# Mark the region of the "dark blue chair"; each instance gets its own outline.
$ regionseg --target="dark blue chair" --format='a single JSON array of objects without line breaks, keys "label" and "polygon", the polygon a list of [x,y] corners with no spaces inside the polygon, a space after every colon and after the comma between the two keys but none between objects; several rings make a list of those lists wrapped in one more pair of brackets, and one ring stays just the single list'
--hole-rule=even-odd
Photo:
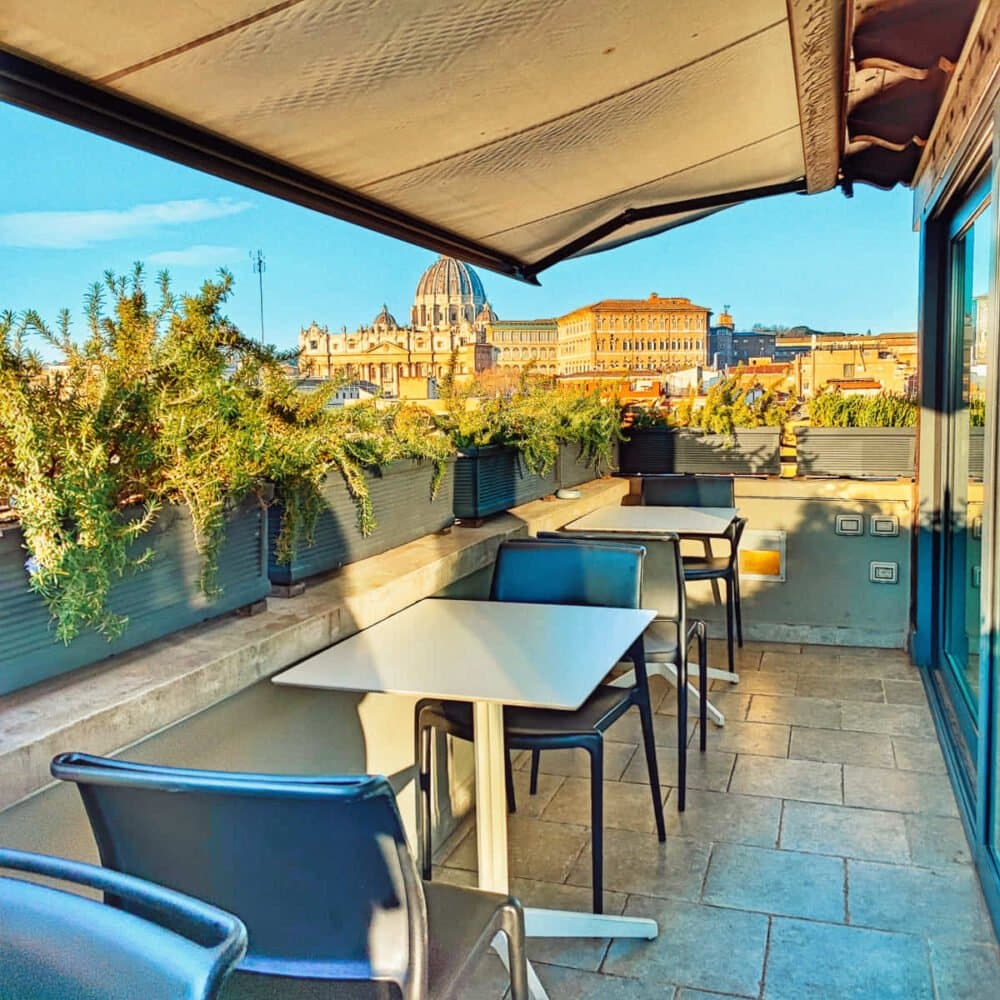
[{"label": "dark blue chair", "polygon": [[0,848],[0,869],[58,880],[82,889],[103,891],[105,902],[35,882],[0,875],[0,997],[21,1000],[205,1000],[216,997],[224,980],[246,951],[247,933],[240,920],[198,900],[127,875],[75,861]]},{"label": "dark blue chair", "polygon": [[508,938],[513,998],[528,1000],[521,905],[512,898],[454,886],[422,884],[406,842],[394,794],[384,776],[320,777],[233,773],[178,769],[68,753],[54,758],[52,775],[78,785],[105,866],[153,880],[210,901],[240,915],[249,930],[248,950],[222,995],[227,998],[399,998],[403,1000],[460,997],[468,975],[499,931]]},{"label": "dark blue chair", "polygon": [[[571,711],[507,707],[504,714],[504,733],[507,750],[585,749],[591,759],[592,884],[594,913],[603,913],[603,733],[633,706],[639,710],[658,837],[661,842],[666,839],[643,643],[641,636],[623,656],[634,664],[635,682],[630,688],[600,684],[579,710]],[[644,550],[643,546],[568,540],[514,539],[503,543],[498,550],[491,587],[492,600],[527,603],[639,608]],[[416,750],[419,778],[419,838],[424,878],[431,877],[431,737],[434,729],[468,741],[473,739],[472,709],[468,703],[425,698],[416,705]],[[512,782],[508,778],[508,800],[513,805]]]}]

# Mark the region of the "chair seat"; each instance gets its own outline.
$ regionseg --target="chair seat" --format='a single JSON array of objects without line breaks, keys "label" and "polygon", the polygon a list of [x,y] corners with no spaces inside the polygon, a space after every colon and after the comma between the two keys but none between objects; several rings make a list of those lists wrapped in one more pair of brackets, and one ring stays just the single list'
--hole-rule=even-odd
[{"label": "chair seat", "polygon": [[[580,708],[572,711],[509,707],[505,708],[504,729],[509,743],[514,746],[519,738],[536,740],[551,736],[554,740],[566,736],[603,732],[633,704],[633,689],[602,685],[597,688]],[[472,707],[470,703],[428,699],[419,703],[418,712],[432,712],[444,723],[446,728],[465,739],[472,740]]]},{"label": "chair seat", "polygon": [[458,990],[467,976],[479,963],[481,956],[499,929],[496,917],[499,908],[511,900],[507,896],[435,882],[424,881],[423,885],[428,913],[429,940],[428,963],[429,997],[459,997]]},{"label": "chair seat", "polygon": [[726,575],[729,570],[730,564],[730,557],[713,557],[709,558],[689,557],[684,557],[683,566],[685,579],[689,580],[706,579],[712,577],[720,577]]}]

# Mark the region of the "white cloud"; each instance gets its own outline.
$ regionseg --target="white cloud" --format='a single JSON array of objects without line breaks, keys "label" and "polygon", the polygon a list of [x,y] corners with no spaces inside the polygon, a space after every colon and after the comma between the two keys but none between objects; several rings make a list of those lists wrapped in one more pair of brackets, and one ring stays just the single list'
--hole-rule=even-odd
[{"label": "white cloud", "polygon": [[198,244],[181,249],[162,251],[145,256],[145,262],[151,265],[169,267],[219,267],[237,258],[245,255],[245,250],[236,247]]},{"label": "white cloud", "polygon": [[0,245],[29,248],[74,249],[89,247],[97,243],[118,240],[143,234],[164,226],[188,225],[237,214],[252,207],[251,203],[224,198],[179,200],[133,206],[123,210],[45,211],[0,214]]}]

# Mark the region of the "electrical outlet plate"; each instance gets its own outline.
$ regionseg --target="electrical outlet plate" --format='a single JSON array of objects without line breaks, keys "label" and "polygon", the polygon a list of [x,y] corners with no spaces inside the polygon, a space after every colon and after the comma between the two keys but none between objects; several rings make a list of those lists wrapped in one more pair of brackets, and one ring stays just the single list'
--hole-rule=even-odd
[{"label": "electrical outlet plate", "polygon": [[982,536],[982,516],[975,516],[972,522],[972,537],[976,540],[981,540]]},{"label": "electrical outlet plate", "polygon": [[870,562],[869,573],[870,582],[880,584],[894,584],[898,583],[898,563],[894,562],[874,562]]},{"label": "electrical outlet plate", "polygon": [[899,520],[897,516],[893,515],[876,514],[870,516],[870,524],[869,531],[872,536],[893,537],[899,535]]},{"label": "electrical outlet plate", "polygon": [[981,567],[977,565],[972,567],[972,587],[975,589],[979,589],[981,584]]},{"label": "electrical outlet plate", "polygon": [[836,516],[835,529],[836,534],[846,536],[860,536],[864,534],[864,521],[862,515],[858,514],[840,514]]}]

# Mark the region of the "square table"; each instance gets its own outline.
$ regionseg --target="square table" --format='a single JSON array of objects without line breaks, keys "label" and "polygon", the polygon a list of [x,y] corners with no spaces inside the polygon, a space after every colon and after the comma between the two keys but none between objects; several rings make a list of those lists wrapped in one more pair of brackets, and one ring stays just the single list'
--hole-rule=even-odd
[{"label": "square table", "polygon": [[[651,610],[435,599],[423,600],[272,677],[273,683],[303,687],[424,696],[466,701],[473,704],[479,886],[489,891],[508,893],[506,796],[504,764],[503,709],[505,705],[577,710],[655,617]],[[658,933],[657,923],[649,919],[533,908],[525,908],[526,934],[537,937],[627,937],[653,939]],[[547,995],[530,968],[532,995],[540,1000]]]},{"label": "square table", "polygon": [[[738,514],[738,508],[639,505],[602,507],[565,525],[564,531],[618,532],[625,536],[637,538],[645,532],[658,534],[671,533],[681,537],[709,539],[714,537],[723,538]],[[676,686],[677,678],[673,666],[648,659],[647,670],[650,675],[659,674]],[[709,668],[709,678],[735,683],[739,683],[739,673]],[[717,726],[724,726],[725,715],[709,701],[706,706],[707,712]],[[697,698],[699,694],[697,689],[689,685],[689,693]]]}]

